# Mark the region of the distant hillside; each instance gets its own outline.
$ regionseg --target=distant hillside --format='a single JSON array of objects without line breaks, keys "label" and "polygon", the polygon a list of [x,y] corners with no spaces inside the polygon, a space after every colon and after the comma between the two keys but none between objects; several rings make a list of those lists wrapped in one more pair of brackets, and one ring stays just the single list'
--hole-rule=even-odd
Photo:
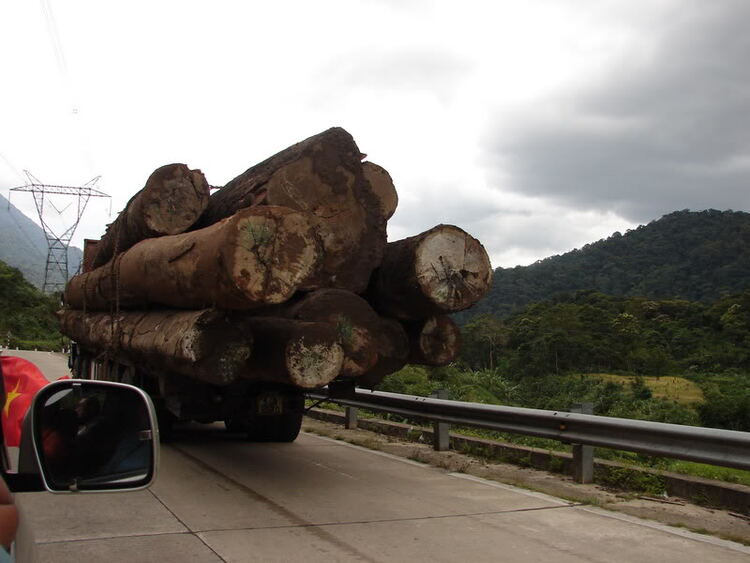
[{"label": "distant hillside", "polygon": [[[47,243],[43,230],[38,225],[0,195],[0,259],[8,265],[21,271],[27,281],[39,288],[43,285],[47,253]],[[71,246],[68,256],[69,270],[70,275],[76,274],[82,258],[82,250]]]},{"label": "distant hillside", "polygon": [[700,212],[678,211],[624,234],[616,233],[610,237],[564,254],[547,258],[529,266],[495,270],[493,285],[487,297],[472,309],[458,318],[462,321],[488,312],[504,317],[529,303],[545,300],[556,294],[588,289],[615,296],[641,296],[658,299],[677,298],[703,302],[718,299],[722,294],[739,292],[750,286],[750,214],[743,212],[709,210]]},{"label": "distant hillside", "polygon": [[26,281],[19,270],[0,261],[0,331],[1,345],[18,346],[24,348],[59,349],[63,341],[58,329],[58,323],[54,313],[60,305],[52,295],[46,295]]}]

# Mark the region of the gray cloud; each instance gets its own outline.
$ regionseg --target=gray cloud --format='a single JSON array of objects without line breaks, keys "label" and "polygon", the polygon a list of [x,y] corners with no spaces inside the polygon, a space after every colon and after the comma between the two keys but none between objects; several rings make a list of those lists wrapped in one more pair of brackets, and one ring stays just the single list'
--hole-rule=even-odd
[{"label": "gray cloud", "polygon": [[526,216],[531,212],[524,210],[505,209],[500,203],[488,200],[453,186],[426,183],[416,185],[411,188],[399,188],[399,204],[396,212],[389,222],[389,228],[401,236],[410,236],[425,231],[440,223],[456,225],[474,234],[472,230],[481,222],[491,219],[522,215]]},{"label": "gray cloud", "polygon": [[749,208],[748,183],[750,176],[750,64],[750,36],[745,29],[750,18],[750,2],[738,1],[680,3],[662,37],[656,40],[652,54],[644,60],[625,61],[584,94],[563,100],[554,119],[543,114],[520,116],[515,130],[509,134],[507,124],[490,133],[488,164],[511,176],[511,183],[503,187],[528,195],[547,197],[559,203],[581,209],[610,210],[639,223],[676,209]]}]

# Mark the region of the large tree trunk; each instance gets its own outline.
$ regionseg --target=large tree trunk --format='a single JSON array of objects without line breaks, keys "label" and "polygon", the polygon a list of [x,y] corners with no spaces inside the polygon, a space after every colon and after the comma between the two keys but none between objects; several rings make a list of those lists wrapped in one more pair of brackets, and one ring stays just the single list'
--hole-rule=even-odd
[{"label": "large tree trunk", "polygon": [[97,351],[106,351],[114,356],[118,354],[151,368],[179,373],[196,380],[218,385],[226,385],[233,382],[246,371],[252,348],[253,335],[221,312],[213,310],[191,311],[176,311],[124,312],[113,315],[105,313],[85,313],[81,311],[65,309],[58,313],[62,332],[84,346]]},{"label": "large tree trunk", "polygon": [[460,352],[461,338],[460,330],[450,317],[443,315],[437,315],[424,320],[405,323],[405,328],[409,338],[410,350],[408,359],[409,363],[437,366],[444,366],[454,361]]},{"label": "large tree trunk", "polygon": [[473,305],[488,291],[492,278],[492,270],[486,251],[478,241],[459,228],[451,225],[439,225],[421,234],[388,244],[382,264],[374,274],[367,296],[377,311],[384,315],[404,320],[419,320],[438,314],[457,312]]},{"label": "large tree trunk", "polygon": [[312,213],[314,227],[323,247],[323,260],[317,274],[306,283],[305,290],[326,287],[344,288],[359,293],[365,289],[373,269],[380,263],[386,241],[385,223],[378,199],[365,176],[361,161],[362,156],[351,135],[341,128],[332,128],[292,146],[256,165],[231,181],[211,196],[208,207],[199,224],[204,226],[225,218],[245,207],[261,205],[279,205]]},{"label": "large tree trunk", "polygon": [[306,389],[310,389],[326,385],[340,374],[344,355],[335,328],[324,323],[306,322],[289,319],[258,317],[245,319],[245,324],[254,335],[254,350],[246,378],[257,380],[279,382]]},{"label": "large tree trunk", "polygon": [[163,166],[154,171],[147,180],[145,187],[135,194],[114,222],[110,224],[97,247],[97,251],[92,264],[93,268],[104,265],[116,255],[128,249],[138,242],[147,238],[183,233],[197,221],[207,206],[209,197],[209,187],[204,176],[200,170],[191,170],[184,164],[177,163]]},{"label": "large tree trunk", "polygon": [[380,322],[380,329],[377,340],[378,361],[371,369],[356,381],[359,386],[373,389],[388,375],[400,370],[406,365],[410,350],[409,340],[404,328],[397,320],[381,317]]},{"label": "large tree trunk", "polygon": [[264,206],[245,210],[221,222],[200,230],[183,234],[144,240],[106,265],[70,279],[64,297],[67,305],[73,309],[100,310],[143,307],[152,303],[187,309],[214,307],[229,309],[249,309],[263,305],[284,302],[314,273],[319,261],[319,247],[311,228],[308,214],[281,207]]},{"label": "large tree trunk", "polygon": [[306,295],[301,301],[291,304],[283,314],[287,317],[307,321],[323,322],[335,327],[344,351],[344,360],[341,372],[342,377],[358,377],[372,369],[378,360],[378,338],[381,328],[381,320],[367,302],[356,294],[341,289],[322,289]]}]

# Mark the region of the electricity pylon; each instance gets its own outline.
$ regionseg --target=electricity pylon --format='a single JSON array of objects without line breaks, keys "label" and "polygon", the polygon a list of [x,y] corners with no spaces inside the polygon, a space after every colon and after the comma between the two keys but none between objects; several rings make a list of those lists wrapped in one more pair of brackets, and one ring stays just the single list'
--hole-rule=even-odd
[{"label": "electricity pylon", "polygon": [[[10,192],[31,192],[47,242],[48,250],[43,287],[44,292],[63,291],[69,275],[68,264],[68,250],[70,242],[91,197],[103,197],[110,198],[109,195],[95,188],[100,176],[94,178],[82,186],[78,187],[43,184],[28,171],[23,170],[29,182],[22,186],[11,188]],[[77,211],[73,224],[64,229],[60,234],[53,229],[45,218],[45,197],[49,195],[60,195],[76,197]],[[49,200],[50,205],[60,216],[71,204],[60,210]]]}]

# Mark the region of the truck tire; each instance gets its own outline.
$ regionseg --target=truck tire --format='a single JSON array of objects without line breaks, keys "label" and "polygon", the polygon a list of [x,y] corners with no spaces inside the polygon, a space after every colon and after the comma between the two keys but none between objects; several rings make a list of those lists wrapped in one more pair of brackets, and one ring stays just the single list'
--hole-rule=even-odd
[{"label": "truck tire", "polygon": [[255,417],[247,426],[248,440],[258,442],[282,442],[289,443],[294,441],[297,437],[300,431],[303,414],[301,410],[299,411],[290,411],[286,413],[278,415],[262,416]]}]

